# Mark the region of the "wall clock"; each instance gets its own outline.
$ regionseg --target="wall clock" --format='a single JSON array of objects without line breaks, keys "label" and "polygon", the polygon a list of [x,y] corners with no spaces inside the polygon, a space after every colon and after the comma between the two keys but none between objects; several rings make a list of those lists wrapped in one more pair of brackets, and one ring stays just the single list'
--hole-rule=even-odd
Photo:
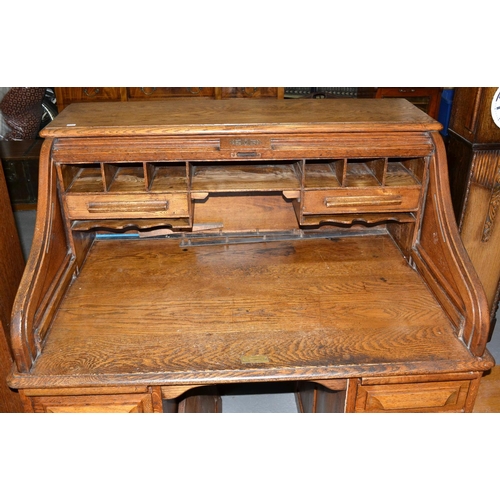
[{"label": "wall clock", "polygon": [[494,122],[496,126],[500,128],[500,88],[498,88],[494,94],[491,104],[491,115]]}]

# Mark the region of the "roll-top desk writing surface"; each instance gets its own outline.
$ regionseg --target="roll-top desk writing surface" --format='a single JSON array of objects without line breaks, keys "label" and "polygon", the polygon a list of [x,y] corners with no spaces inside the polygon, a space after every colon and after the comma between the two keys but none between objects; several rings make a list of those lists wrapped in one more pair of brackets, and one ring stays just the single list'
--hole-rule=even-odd
[{"label": "roll-top desk writing surface", "polygon": [[300,411],[471,411],[482,373],[494,365],[486,349],[489,321],[484,293],[459,239],[450,202],[445,154],[437,122],[404,100],[253,100],[205,101],[179,99],[174,101],[72,104],[42,131],[38,216],[32,249],[14,307],[11,331],[16,363],[8,383],[19,391],[27,411],[138,411],[187,410],[186,400],[202,390],[240,382],[294,382]]}]

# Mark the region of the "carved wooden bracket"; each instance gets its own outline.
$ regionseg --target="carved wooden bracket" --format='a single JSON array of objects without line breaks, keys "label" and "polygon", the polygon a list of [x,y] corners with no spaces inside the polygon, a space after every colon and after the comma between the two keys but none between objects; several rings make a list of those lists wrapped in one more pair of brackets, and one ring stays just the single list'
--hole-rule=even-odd
[{"label": "carved wooden bracket", "polygon": [[[500,151],[487,153],[491,161],[496,159],[497,169],[492,172],[494,176],[492,180],[491,185],[486,187],[491,187],[491,193],[490,200],[483,228],[481,241],[486,243],[490,239],[497,216],[498,209],[500,205]],[[491,158],[492,156],[497,158]]]}]

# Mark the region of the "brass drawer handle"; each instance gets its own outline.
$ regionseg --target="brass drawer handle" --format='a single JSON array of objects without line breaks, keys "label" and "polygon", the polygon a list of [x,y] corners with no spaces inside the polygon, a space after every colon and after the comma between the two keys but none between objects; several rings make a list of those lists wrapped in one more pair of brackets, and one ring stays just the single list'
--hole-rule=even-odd
[{"label": "brass drawer handle", "polygon": [[148,92],[145,87],[141,87],[141,92],[145,94],[146,95],[151,95],[158,89],[155,87],[150,88],[152,89],[152,90]]},{"label": "brass drawer handle", "polygon": [[241,158],[260,158],[261,154],[259,152],[255,151],[240,151],[242,152],[237,152],[231,155],[234,157]]},{"label": "brass drawer handle", "polygon": [[343,196],[325,197],[324,201],[326,208],[339,207],[352,207],[371,206],[402,205],[402,195],[368,195],[366,196]]},{"label": "brass drawer handle", "polygon": [[195,94],[199,94],[203,89],[203,87],[194,87],[196,88],[190,87],[188,87],[186,88],[189,93]]},{"label": "brass drawer handle", "polygon": [[168,200],[153,200],[151,201],[144,201],[140,202],[134,201],[113,201],[91,202],[86,203],[89,213],[101,213],[124,212],[155,212],[168,210],[169,203]]}]

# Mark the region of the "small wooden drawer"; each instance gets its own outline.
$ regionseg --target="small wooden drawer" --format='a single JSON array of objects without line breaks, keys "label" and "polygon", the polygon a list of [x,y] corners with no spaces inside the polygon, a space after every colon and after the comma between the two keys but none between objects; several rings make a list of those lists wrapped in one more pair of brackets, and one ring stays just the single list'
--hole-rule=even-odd
[{"label": "small wooden drawer", "polygon": [[158,99],[163,99],[177,97],[196,97],[215,98],[215,87],[133,87],[129,87],[127,90],[129,100]]},{"label": "small wooden drawer", "polygon": [[357,412],[434,412],[441,411],[459,412],[464,411],[465,404],[470,384],[469,380],[455,381],[431,382],[404,384],[397,384],[358,386],[355,410]]},{"label": "small wooden drawer", "polygon": [[303,214],[364,213],[402,211],[410,211],[417,210],[419,206],[420,192],[420,187],[402,187],[397,189],[387,188],[361,189],[345,189],[317,190],[305,191],[304,195]]},{"label": "small wooden drawer", "polygon": [[174,193],[172,194],[161,194],[155,195],[151,194],[129,195],[98,194],[86,195],[65,195],[65,203],[67,214],[70,219],[89,219],[139,218],[176,217],[185,217],[189,215],[188,193]]},{"label": "small wooden drawer", "polygon": [[152,396],[149,392],[144,394],[93,395],[73,396],[52,396],[32,397],[30,398],[33,411],[37,413],[145,413],[150,413],[154,412]]}]

